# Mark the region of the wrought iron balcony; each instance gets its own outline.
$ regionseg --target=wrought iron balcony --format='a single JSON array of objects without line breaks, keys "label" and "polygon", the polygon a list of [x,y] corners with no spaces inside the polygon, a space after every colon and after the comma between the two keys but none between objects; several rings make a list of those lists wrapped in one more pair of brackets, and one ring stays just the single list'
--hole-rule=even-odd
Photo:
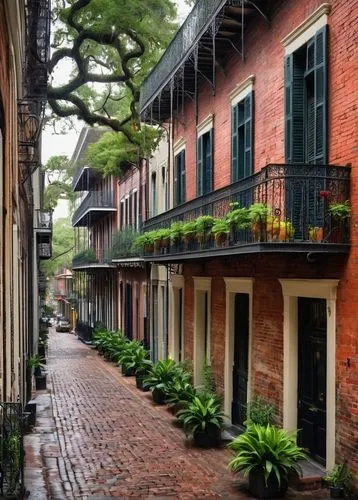
[{"label": "wrought iron balcony", "polygon": [[27,97],[33,97],[46,100],[47,93],[48,65],[50,49],[50,29],[51,15],[50,0],[28,0],[26,4],[26,52],[25,75],[25,84]]},{"label": "wrought iron balcony", "polygon": [[39,258],[44,260],[46,259],[50,259],[52,256],[52,247],[51,243],[39,243],[38,246],[38,254]]},{"label": "wrought iron balcony", "polygon": [[72,183],[72,187],[73,191],[88,191],[94,188],[95,184],[99,177],[98,172],[94,169],[86,166],[84,167],[80,167],[76,169],[73,178]]},{"label": "wrought iron balcony", "polygon": [[154,68],[145,79],[141,88],[140,107],[142,114],[142,119],[146,120],[146,112],[150,109],[148,120],[152,118],[158,121],[166,120],[174,110],[178,111],[183,105],[183,93],[193,97],[197,91],[196,77],[205,79],[215,90],[215,65],[223,66],[229,50],[240,58],[244,58],[244,42],[245,24],[256,14],[260,14],[268,21],[267,17],[264,12],[265,2],[258,0],[198,0],[185,21]]},{"label": "wrought iron balcony", "polygon": [[112,263],[111,258],[111,251],[107,248],[96,249],[92,248],[88,248],[80,252],[73,257],[72,264],[72,270],[76,271],[93,270],[97,269],[115,267]]},{"label": "wrought iron balcony", "polygon": [[72,224],[74,227],[79,226],[88,227],[100,219],[118,210],[115,206],[113,192],[91,191],[86,196],[75,212],[72,218]]},{"label": "wrought iron balcony", "polygon": [[180,262],[185,260],[237,254],[244,254],[262,252],[349,253],[350,239],[349,216],[335,217],[332,208],[338,204],[344,205],[349,198],[350,188],[350,167],[294,164],[266,166],[259,172],[227,187],[197,198],[149,220],[144,224],[144,232],[170,227],[173,222],[190,222],[203,215],[210,215],[228,221],[227,214],[235,208],[232,204],[253,209],[256,203],[268,208],[265,217],[252,219],[246,225],[239,227],[230,224],[226,234],[217,239],[209,230],[203,235],[194,233],[169,245],[168,239],[147,250],[143,258],[148,261],[163,261]]},{"label": "wrought iron balcony", "polygon": [[135,247],[134,243],[139,233],[134,229],[129,226],[122,229],[113,234],[112,241],[112,247],[110,251],[112,262],[116,264],[120,267],[142,268],[143,259],[140,254],[139,249]]},{"label": "wrought iron balcony", "polygon": [[40,243],[49,243],[51,239],[52,235],[52,212],[45,212],[37,208],[34,212],[34,230],[36,231],[39,244]]},{"label": "wrought iron balcony", "polygon": [[0,459],[1,481],[1,498],[23,498],[25,489],[23,473],[24,461],[23,436],[23,426],[25,415],[23,412],[21,403],[0,402]]}]

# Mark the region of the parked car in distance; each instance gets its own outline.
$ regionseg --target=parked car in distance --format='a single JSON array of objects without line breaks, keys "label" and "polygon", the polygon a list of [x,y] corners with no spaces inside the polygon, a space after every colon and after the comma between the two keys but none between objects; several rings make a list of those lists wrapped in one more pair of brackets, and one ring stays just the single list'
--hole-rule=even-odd
[{"label": "parked car in distance", "polygon": [[70,332],[71,326],[70,327],[70,322],[66,319],[59,319],[56,326],[56,332]]}]

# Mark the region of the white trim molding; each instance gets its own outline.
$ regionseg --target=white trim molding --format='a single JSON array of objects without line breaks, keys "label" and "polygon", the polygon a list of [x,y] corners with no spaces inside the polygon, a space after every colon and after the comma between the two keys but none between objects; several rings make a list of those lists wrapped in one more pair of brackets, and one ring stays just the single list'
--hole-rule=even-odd
[{"label": "white trim molding", "polygon": [[213,114],[209,114],[200,124],[198,124],[196,128],[197,130],[197,136],[198,138],[208,132],[213,128]]},{"label": "white trim molding", "polygon": [[249,341],[248,364],[248,374],[247,399],[249,402],[251,395],[251,361],[252,339],[252,321],[253,299],[253,278],[240,278],[224,277],[226,292],[226,309],[225,332],[225,361],[224,384],[224,412],[229,423],[231,423],[232,415],[232,393],[233,389],[232,384],[232,372],[234,361],[234,325],[235,319],[234,312],[234,295],[237,293],[244,293],[249,295]]},{"label": "white trim molding", "polygon": [[[211,364],[210,354],[211,328],[211,277],[199,277],[193,276],[194,288],[194,331],[193,354],[193,369],[194,386],[203,385],[203,370],[205,364]],[[207,311],[205,307],[204,294],[207,293]],[[205,318],[205,311],[207,314],[207,318]],[[207,331],[205,333],[205,326],[207,327]]]},{"label": "white trim molding", "polygon": [[181,151],[185,149],[185,140],[182,136],[173,146],[173,151],[174,157],[178,155]]},{"label": "white trim molding", "polygon": [[250,75],[250,76],[240,83],[236,85],[235,89],[233,89],[229,95],[229,98],[231,102],[231,106],[233,107],[235,106],[246,97],[249,93],[253,91],[253,88],[255,80],[255,75]]},{"label": "white trim molding", "polygon": [[327,359],[326,414],[326,469],[331,469],[335,463],[335,423],[336,405],[335,394],[336,372],[336,294],[339,280],[317,279],[298,280],[280,279],[283,294],[284,312],[283,322],[284,344],[283,411],[283,427],[290,430],[297,429],[297,410],[298,370],[298,297],[319,298],[326,299],[327,317]]},{"label": "white trim molding", "polygon": [[328,3],[323,3],[307,18],[298,26],[281,40],[281,44],[285,47],[285,55],[291,54],[310,40],[316,32],[328,23],[328,16],[332,6]]},{"label": "white trim molding", "polygon": [[[183,275],[172,274],[169,283],[169,293],[170,297],[168,310],[169,314],[169,323],[170,327],[168,343],[168,349],[169,357],[177,361],[183,361],[184,359],[184,307],[185,279]],[[178,310],[179,300],[179,290],[182,289],[182,318],[179,317],[180,311]],[[179,343],[180,336],[176,326],[181,325],[181,347]],[[182,359],[179,359],[179,351],[182,351]]]}]

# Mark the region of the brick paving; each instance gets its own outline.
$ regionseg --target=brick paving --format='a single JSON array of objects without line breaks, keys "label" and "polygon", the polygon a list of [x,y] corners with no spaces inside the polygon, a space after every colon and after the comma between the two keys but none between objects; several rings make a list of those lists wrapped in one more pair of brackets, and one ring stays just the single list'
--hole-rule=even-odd
[{"label": "brick paving", "polygon": [[78,341],[74,335],[51,332],[49,340],[48,373],[48,390],[38,395],[38,416],[36,429],[25,440],[26,458],[25,483],[30,499],[84,499],[91,498],[104,499],[112,497],[129,498],[227,498],[246,499],[251,497],[243,490],[243,485],[226,467],[231,454],[226,448],[203,450],[191,447],[181,429],[175,426],[175,419],[164,406],[155,406],[149,393],[144,393],[136,389],[134,378],[123,377],[118,367],[100,357],[96,351]]}]

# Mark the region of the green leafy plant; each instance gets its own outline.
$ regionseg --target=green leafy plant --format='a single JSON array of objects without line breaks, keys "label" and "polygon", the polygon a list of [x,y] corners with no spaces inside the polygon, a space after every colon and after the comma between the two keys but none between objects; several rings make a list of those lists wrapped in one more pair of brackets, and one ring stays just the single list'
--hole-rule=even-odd
[{"label": "green leafy plant", "polygon": [[166,392],[166,402],[171,410],[175,413],[181,409],[187,406],[193,399],[196,394],[196,390],[190,382],[180,377],[176,377],[172,382],[167,385]]},{"label": "green leafy plant", "polygon": [[166,392],[170,383],[182,372],[182,368],[175,361],[171,359],[165,360],[160,360],[155,363],[152,367],[148,375],[144,380],[143,387],[151,389],[153,394],[153,399],[156,399],[156,396],[158,396],[157,401],[164,402],[166,396]]},{"label": "green leafy plant", "polygon": [[230,228],[229,224],[226,220],[222,219],[216,219],[214,225],[213,225],[211,230],[215,238],[215,242],[219,245],[221,245],[226,241],[227,237],[230,232]]},{"label": "green leafy plant", "polygon": [[200,216],[195,220],[196,228],[196,236],[199,242],[199,243],[203,243],[210,233],[211,229],[215,222],[215,220],[213,216],[207,215],[202,215],[204,216]]},{"label": "green leafy plant", "polygon": [[139,367],[143,367],[145,365],[145,361],[148,361],[150,363],[149,359],[149,354],[140,342],[135,340],[127,343],[123,348],[121,352],[118,357],[118,362],[121,364],[125,374],[134,374]]},{"label": "green leafy plant", "polygon": [[330,487],[338,488],[342,490],[346,493],[350,493],[353,477],[352,472],[345,462],[337,465],[325,476],[325,480]]},{"label": "green leafy plant", "polygon": [[172,244],[177,244],[181,242],[183,238],[184,233],[183,232],[183,228],[184,224],[182,221],[172,222],[170,229],[170,239]]},{"label": "green leafy plant", "polygon": [[27,364],[29,368],[40,368],[44,367],[42,357],[41,359],[39,355],[32,355],[34,356],[30,356],[27,361]]},{"label": "green leafy plant", "polygon": [[302,472],[298,462],[307,458],[305,451],[295,443],[295,436],[270,424],[264,426],[257,424],[252,424],[247,428],[246,432],[235,438],[228,446],[235,453],[235,457],[230,461],[229,466],[234,472],[242,471],[246,475],[254,471],[258,471],[263,473],[266,486],[270,475],[276,476],[279,486],[284,479],[286,481],[289,473],[293,471],[297,473]]},{"label": "green leafy plant", "polygon": [[330,204],[328,209],[329,213],[333,219],[340,220],[344,220],[351,216],[351,208],[349,200],[344,201],[346,202],[341,203],[335,202],[337,203],[332,203]]},{"label": "green leafy plant", "polygon": [[138,247],[135,246],[134,243],[138,235],[137,231],[130,227],[126,227],[120,230],[119,230],[113,234],[112,239],[111,255],[111,259],[114,259],[130,257],[134,257],[139,255]]},{"label": "green leafy plant", "polygon": [[182,425],[187,436],[192,435],[197,444],[205,445],[205,439],[208,439],[207,444],[210,445],[215,444],[219,441],[221,430],[224,420],[224,414],[222,411],[221,406],[217,398],[211,394],[204,392],[195,395],[185,408],[181,410],[177,413],[177,418]]},{"label": "green leafy plant", "polygon": [[91,248],[88,248],[76,254],[73,258],[73,264],[84,264],[95,263],[97,260],[97,258],[95,250]]},{"label": "green leafy plant", "polygon": [[196,232],[196,222],[194,221],[190,221],[185,223],[184,223],[182,227],[183,235],[184,239],[187,241],[193,240],[195,238]]},{"label": "green leafy plant", "polygon": [[271,404],[265,402],[260,396],[255,396],[252,401],[247,404],[247,419],[245,422],[246,426],[253,424],[257,424],[262,426],[266,426],[273,423],[273,420],[276,413],[275,407]]},{"label": "green leafy plant", "polygon": [[264,222],[266,223],[267,218],[269,215],[270,211],[268,207],[265,204],[261,203],[255,203],[250,206],[248,210],[249,212],[249,218],[253,223]]},{"label": "green leafy plant", "polygon": [[226,214],[225,221],[229,224],[230,228],[234,230],[241,229],[247,229],[250,225],[250,213],[249,209],[244,207],[240,207],[238,202],[230,203],[231,210]]},{"label": "green leafy plant", "polygon": [[149,251],[147,252],[153,251],[155,238],[157,233],[156,231],[147,231],[136,238],[134,242],[134,248],[140,250]]}]

